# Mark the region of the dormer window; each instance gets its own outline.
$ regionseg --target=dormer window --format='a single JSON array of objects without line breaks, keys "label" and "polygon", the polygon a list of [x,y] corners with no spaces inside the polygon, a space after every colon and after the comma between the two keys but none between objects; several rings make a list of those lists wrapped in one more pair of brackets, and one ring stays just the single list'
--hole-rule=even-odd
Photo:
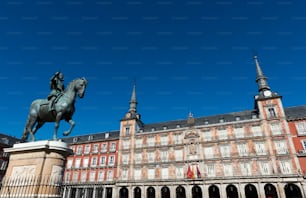
[{"label": "dormer window", "polygon": [[163,130],[167,130],[167,126],[163,126]]},{"label": "dormer window", "polygon": [[179,123],[178,125],[177,123],[176,128],[180,128],[181,127]]},{"label": "dormer window", "polygon": [[105,138],[106,140],[109,136],[109,133],[105,133]]},{"label": "dormer window", "polygon": [[152,132],[156,130],[155,129],[154,127],[152,128],[151,129]]},{"label": "dormer window", "polygon": [[220,118],[219,121],[221,123],[225,122],[224,121],[224,118]]},{"label": "dormer window", "polygon": [[254,113],[251,115],[252,119],[257,119],[257,115]]},{"label": "dormer window", "polygon": [[206,119],[204,122],[205,125],[208,125],[209,123],[208,119],[207,121]]},{"label": "dormer window", "polygon": [[76,143],[78,141],[78,137],[74,137],[73,139],[73,143]]},{"label": "dormer window", "polygon": [[89,141],[93,140],[93,136],[91,135],[88,136],[88,141]]},{"label": "dormer window", "polygon": [[240,116],[236,116],[235,119],[236,121],[240,121],[241,120]]}]

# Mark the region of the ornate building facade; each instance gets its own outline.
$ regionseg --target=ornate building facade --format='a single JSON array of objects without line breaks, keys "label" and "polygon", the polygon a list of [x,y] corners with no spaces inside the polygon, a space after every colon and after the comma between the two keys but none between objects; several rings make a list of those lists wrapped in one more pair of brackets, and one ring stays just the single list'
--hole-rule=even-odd
[{"label": "ornate building facade", "polygon": [[[282,104],[282,97],[268,86],[267,79],[263,73],[256,57],[255,62],[257,75],[258,93],[254,98],[255,102],[254,109],[240,112],[194,118],[191,112],[186,120],[180,120],[149,124],[144,124],[137,111],[136,88],[134,84],[128,112],[120,122],[120,131],[114,133],[113,140],[107,139],[99,140],[98,151],[103,142],[116,142],[115,163],[114,167],[109,167],[104,173],[113,170],[113,181],[107,180],[108,176],[100,177],[102,162],[98,160],[103,154],[95,154],[90,148],[88,154],[82,153],[82,158],[88,156],[85,164],[91,164],[94,157],[97,161],[96,167],[85,167],[78,161],[78,148],[81,144],[83,151],[88,144],[93,150],[96,141],[87,139],[87,143],[70,143],[76,153],[68,159],[65,180],[65,189],[64,197],[82,197],[79,192],[86,190],[84,197],[95,197],[144,198],[244,198],[290,198],[294,197],[299,198],[306,197],[304,174],[306,170],[304,154],[306,149],[306,129],[306,106],[284,108]],[[107,193],[111,189],[112,194]],[[77,187],[75,180],[79,183]]]}]

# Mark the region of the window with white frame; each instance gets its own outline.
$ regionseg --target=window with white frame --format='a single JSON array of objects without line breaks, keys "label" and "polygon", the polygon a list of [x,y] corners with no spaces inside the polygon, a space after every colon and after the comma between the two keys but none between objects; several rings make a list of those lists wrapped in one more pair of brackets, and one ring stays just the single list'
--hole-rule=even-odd
[{"label": "window with white frame", "polygon": [[130,135],[130,127],[126,127],[125,130],[125,134],[126,136]]},{"label": "window with white frame", "polygon": [[164,179],[168,179],[169,169],[167,167],[163,167],[161,171],[161,178]]},{"label": "window with white frame", "polygon": [[123,149],[128,149],[130,145],[130,141],[128,140],[123,140]]},{"label": "window with white frame", "polygon": [[72,167],[73,159],[68,159],[67,164],[67,169],[71,169]]},{"label": "window with white frame", "polygon": [[101,152],[103,152],[103,153],[107,152],[107,144],[105,143],[103,143],[101,148]]},{"label": "window with white frame", "polygon": [[76,154],[78,155],[82,154],[82,145],[79,145],[77,148]]},{"label": "window with white frame", "polygon": [[270,128],[273,136],[274,135],[278,135],[282,134],[281,124],[278,122],[272,122],[274,123],[270,123]]},{"label": "window with white frame", "polygon": [[169,154],[167,150],[162,150],[161,153],[161,161],[163,162],[167,162],[168,160],[168,158]]},{"label": "window with white frame", "polygon": [[270,175],[271,173],[271,168],[269,162],[265,161],[260,161],[258,162],[259,164],[260,170],[262,175]]},{"label": "window with white frame", "polygon": [[75,163],[75,168],[79,168],[80,166],[81,158],[76,158]]},{"label": "window with white frame", "polygon": [[219,147],[221,154],[222,157],[230,157],[230,156],[231,152],[230,154],[231,148],[230,150],[230,145],[220,145]]},{"label": "window with white frame", "polygon": [[154,152],[148,152],[148,162],[151,163],[155,161],[155,159]]},{"label": "window with white frame", "polygon": [[147,145],[150,146],[154,146],[155,144],[155,137],[148,137],[147,140]]},{"label": "window with white frame", "polygon": [[280,168],[282,173],[285,174],[290,174],[292,173],[292,169],[291,162],[288,160],[279,160]]},{"label": "window with white frame", "polygon": [[142,146],[142,138],[137,138],[136,141],[136,148],[141,148]]},{"label": "window with white frame", "polygon": [[123,154],[122,157],[122,163],[124,164],[128,164],[129,162],[129,154]]},{"label": "window with white frame", "polygon": [[245,131],[244,127],[235,127],[234,130],[234,134],[236,138],[244,138],[245,136]]},{"label": "window with white frame", "polygon": [[98,153],[99,144],[94,144],[93,147],[93,153]]},{"label": "window with white frame", "polygon": [[298,135],[306,135],[306,122],[300,121],[302,122],[295,122],[295,124],[297,131]]},{"label": "window with white frame", "polygon": [[237,147],[239,156],[248,156],[249,151],[248,146],[248,144],[246,143],[240,143],[236,145],[238,146]]},{"label": "window with white frame", "polygon": [[233,169],[232,164],[223,164],[224,177],[225,176],[233,176]]},{"label": "window with white frame", "polygon": [[206,169],[207,175],[209,177],[214,177],[216,174],[215,168],[215,164],[207,164],[206,167],[207,171]]},{"label": "window with white frame", "polygon": [[113,176],[114,172],[111,170],[110,169],[107,173],[107,179],[108,181],[112,181],[113,180]]},{"label": "window with white frame", "polygon": [[87,172],[86,171],[82,171],[81,176],[81,182],[86,182],[87,174]]},{"label": "window with white frame", "polygon": [[240,164],[241,174],[244,176],[248,176],[252,175],[251,163],[249,162],[241,162]]},{"label": "window with white frame", "polygon": [[136,180],[140,180],[141,178],[141,169],[140,168],[136,168],[135,170],[134,168],[134,179]]},{"label": "window with white frame", "polygon": [[212,139],[212,131],[208,130],[210,131],[204,131],[203,134],[204,141],[211,141]]},{"label": "window with white frame", "polygon": [[177,133],[175,134],[174,135],[174,143],[177,144],[182,144],[182,135]]},{"label": "window with white frame", "polygon": [[266,155],[267,154],[266,147],[264,142],[254,142],[256,154],[259,155]]},{"label": "window with white frame", "polygon": [[164,135],[162,135],[161,138],[161,145],[168,145],[168,136]]},{"label": "window with white frame", "polygon": [[89,159],[88,157],[84,158],[83,159],[83,168],[87,168],[88,167]]},{"label": "window with white frame", "polygon": [[206,147],[205,149],[204,147],[205,158],[210,159],[214,157],[214,151],[213,147]]},{"label": "window with white frame", "polygon": [[106,156],[101,156],[100,159],[100,166],[105,166],[106,164]]},{"label": "window with white frame", "polygon": [[100,182],[104,181],[104,171],[102,170],[101,169],[98,173],[98,181]]},{"label": "window with white frame", "polygon": [[277,140],[279,141],[274,141],[276,153],[279,154],[288,154],[288,149],[287,147],[286,140]]},{"label": "window with white frame", "polygon": [[217,130],[218,138],[219,140],[223,140],[228,138],[228,134],[226,129],[219,129]]},{"label": "window with white frame", "polygon": [[183,160],[183,151],[178,149],[176,150],[174,150],[175,156],[176,161],[180,161]]},{"label": "window with white frame", "polygon": [[65,175],[65,181],[67,184],[70,180],[70,173],[68,171]]},{"label": "window with white frame", "polygon": [[176,169],[176,173],[175,171],[176,177],[177,178],[183,178],[184,176],[184,167],[180,166],[177,166]]},{"label": "window with white frame", "polygon": [[301,140],[301,141],[304,151],[306,151],[306,140]]},{"label": "window with white frame", "polygon": [[115,151],[116,149],[116,142],[112,142],[110,145],[110,151]]},{"label": "window with white frame", "polygon": [[128,169],[122,169],[121,176],[122,180],[127,180],[128,178]]},{"label": "window with white frame", "polygon": [[148,168],[148,179],[154,179],[155,177],[155,169],[153,168]]},{"label": "window with white frame", "polygon": [[85,145],[84,155],[85,154],[89,154],[90,152],[90,145],[89,144]]},{"label": "window with white frame", "polygon": [[109,156],[108,166],[109,164],[109,166],[113,166],[115,162],[115,156]]},{"label": "window with white frame", "polygon": [[277,117],[277,113],[275,108],[273,107],[268,107],[267,109],[266,107],[268,118],[276,118]]},{"label": "window with white frame", "polygon": [[142,153],[135,153],[135,163],[138,164],[142,163]]},{"label": "window with white frame", "polygon": [[91,162],[91,167],[96,167],[97,165],[97,159],[98,161],[97,157],[92,157]]},{"label": "window with white frame", "polygon": [[89,180],[90,182],[94,182],[95,181],[96,171],[91,171],[90,174]]},{"label": "window with white frame", "polygon": [[78,180],[79,172],[74,172],[73,174],[72,181],[74,182],[78,182]]},{"label": "window with white frame", "polygon": [[260,126],[252,126],[251,129],[254,137],[262,136],[262,130]]}]

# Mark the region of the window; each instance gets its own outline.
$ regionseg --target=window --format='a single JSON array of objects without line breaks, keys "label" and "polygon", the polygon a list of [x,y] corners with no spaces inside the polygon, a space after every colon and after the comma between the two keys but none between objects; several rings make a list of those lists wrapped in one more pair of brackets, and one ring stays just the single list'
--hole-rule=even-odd
[{"label": "window", "polygon": [[179,123],[178,125],[177,123],[176,128],[180,128],[181,127]]},{"label": "window", "polygon": [[101,152],[105,153],[106,151],[107,153],[107,144],[105,142],[103,145],[102,143]]},{"label": "window", "polygon": [[231,150],[229,145],[221,145],[219,146],[222,157],[230,157],[230,152]]},{"label": "window", "polygon": [[208,147],[204,148],[205,157],[208,159],[210,159],[214,157],[214,152],[213,147]]},{"label": "window", "polygon": [[237,144],[237,147],[239,156],[248,156],[248,144],[246,143],[240,143],[242,144]]},{"label": "window", "polygon": [[183,178],[184,176],[183,172],[184,174],[184,168],[182,167],[176,167],[176,173],[175,171],[176,177],[177,178]]},{"label": "window", "polygon": [[78,141],[78,137],[74,137],[73,139],[73,143],[76,143]]},{"label": "window", "polygon": [[232,164],[223,164],[224,177],[225,176],[233,176],[233,169]]},{"label": "window", "polygon": [[87,172],[86,171],[82,171],[81,176],[81,182],[86,182]]},{"label": "window", "polygon": [[90,145],[86,145],[85,148],[84,154],[89,154],[90,152]]},{"label": "window", "polygon": [[83,158],[83,168],[87,168],[88,166],[89,158]]},{"label": "window", "polygon": [[183,159],[183,154],[182,150],[174,150],[175,156],[176,161],[182,161]]},{"label": "window", "polygon": [[282,133],[281,126],[279,122],[274,122],[270,124],[270,128],[272,133],[272,135],[280,135]]},{"label": "window", "polygon": [[113,156],[109,156],[109,160],[108,164],[109,166],[113,166],[114,164],[115,157]]},{"label": "window", "polygon": [[128,170],[126,169],[122,169],[121,175],[122,174],[121,176],[122,180],[127,180],[128,178]]},{"label": "window", "polygon": [[269,162],[261,161],[259,163],[260,170],[262,174],[263,175],[267,175],[271,174],[271,171]]},{"label": "window", "polygon": [[205,125],[208,125],[209,123],[208,119],[207,121],[206,119],[204,122]]},{"label": "window", "polygon": [[141,179],[141,169],[134,169],[134,179],[137,180]]},{"label": "window", "polygon": [[79,168],[80,166],[81,158],[76,158],[75,164],[75,168]]},{"label": "window", "polygon": [[289,161],[281,161],[280,159],[279,164],[280,162],[280,168],[282,173],[285,174],[290,174],[292,173],[292,169],[291,162]]},{"label": "window", "polygon": [[223,140],[228,138],[227,135],[227,130],[225,129],[221,129],[217,131],[218,136],[219,140]]},{"label": "window", "polygon": [[306,135],[306,122],[296,122],[295,125],[296,126],[298,135]]},{"label": "window", "polygon": [[72,181],[75,182],[79,181],[78,180],[79,173],[78,172],[74,172],[73,175]]},{"label": "window", "polygon": [[111,170],[110,169],[107,173],[107,179],[108,181],[112,181],[113,179],[113,171]]},{"label": "window", "polygon": [[68,171],[65,175],[65,181],[67,184],[70,180],[70,173]]},{"label": "window", "polygon": [[256,142],[254,143],[255,147],[255,150],[257,155],[266,155],[267,153],[266,152],[265,143],[263,142]]},{"label": "window", "polygon": [[129,147],[129,142],[130,144],[129,140],[124,140],[123,143],[123,149],[128,149]]},{"label": "window", "polygon": [[269,107],[268,110],[268,118],[276,118],[277,116],[276,112],[275,111],[274,107]]},{"label": "window", "polygon": [[77,148],[76,154],[78,155],[82,154],[82,146],[80,144]]},{"label": "window", "polygon": [[91,135],[88,136],[88,141],[89,141],[93,140],[93,136]]},{"label": "window", "polygon": [[215,176],[215,165],[213,164],[208,164],[206,165],[207,171],[206,169],[207,175],[208,177],[212,177]]},{"label": "window", "polygon": [[148,179],[154,179],[155,177],[155,169],[153,168],[149,168],[148,171]]},{"label": "window", "polygon": [[167,130],[169,128],[167,126],[163,126],[163,130]]},{"label": "window", "polygon": [[105,166],[106,164],[106,157],[105,156],[101,156],[100,159],[100,166]]},{"label": "window", "polygon": [[219,121],[221,123],[225,122],[224,121],[224,118],[220,118]]},{"label": "window", "polygon": [[122,163],[124,164],[128,164],[129,160],[129,154],[125,154],[123,155],[122,156]]},{"label": "window", "polygon": [[73,159],[69,159],[67,162],[67,169],[71,169],[72,167]]},{"label": "window", "polygon": [[245,132],[244,127],[237,127],[235,128],[234,129],[234,134],[236,138],[244,138],[245,134],[244,136]]},{"label": "window", "polygon": [[235,119],[236,121],[240,121],[241,120],[240,116],[236,116]]},{"label": "window", "polygon": [[136,141],[136,146],[135,144],[136,148],[141,148],[142,146],[142,138],[137,138]]},{"label": "window", "polygon": [[105,133],[105,139],[108,139],[109,137],[109,133]]},{"label": "window", "polygon": [[152,128],[151,129],[152,132],[156,130],[155,129],[154,127]]},{"label": "window", "polygon": [[241,174],[244,176],[248,176],[252,175],[251,163],[247,162],[241,162],[240,165],[241,170]]},{"label": "window", "polygon": [[100,170],[98,174],[98,181],[101,182],[104,180],[104,171],[102,171]]},{"label": "window", "polygon": [[90,174],[89,180],[90,182],[94,182],[95,180],[96,172],[95,171],[91,171]]},{"label": "window", "polygon": [[168,160],[168,155],[169,155],[168,151],[161,151],[161,161],[163,162],[167,162]]},{"label": "window", "polygon": [[165,167],[161,169],[161,178],[164,179],[168,179],[168,176],[169,172],[168,168]]},{"label": "window", "polygon": [[110,151],[115,151],[116,149],[116,143],[114,142],[112,142],[110,146]]},{"label": "window", "polygon": [[251,130],[252,130],[254,138],[255,137],[262,136],[262,131],[260,126],[252,126]]},{"label": "window", "polygon": [[182,135],[180,134],[175,134],[174,137],[174,143],[177,144],[182,144]]},{"label": "window", "polygon": [[304,149],[305,152],[306,150],[306,140],[302,140],[301,142]]},{"label": "window", "polygon": [[279,140],[281,141],[276,141],[274,142],[275,146],[276,153],[279,154],[288,154],[288,152],[287,145],[285,140]]},{"label": "window", "polygon": [[155,137],[148,137],[147,142],[148,146],[154,146],[155,144]]},{"label": "window", "polygon": [[127,127],[125,129],[125,134],[126,136],[130,135],[130,129],[131,128]]},{"label": "window", "polygon": [[97,157],[93,157],[91,160],[91,167],[96,167],[97,163]]},{"label": "window", "polygon": [[98,149],[99,145],[98,144],[94,144],[93,151],[93,153],[98,153]]},{"label": "window", "polygon": [[212,132],[210,131],[205,131],[203,132],[204,140],[205,141],[211,141],[212,139]]},{"label": "window", "polygon": [[149,163],[153,163],[154,161],[154,153],[152,152],[148,152],[148,161]]},{"label": "window", "polygon": [[163,135],[162,137],[161,135],[161,145],[168,145],[168,136]]},{"label": "window", "polygon": [[136,164],[140,164],[142,161],[142,153],[135,153],[136,157],[135,155],[135,162]]}]

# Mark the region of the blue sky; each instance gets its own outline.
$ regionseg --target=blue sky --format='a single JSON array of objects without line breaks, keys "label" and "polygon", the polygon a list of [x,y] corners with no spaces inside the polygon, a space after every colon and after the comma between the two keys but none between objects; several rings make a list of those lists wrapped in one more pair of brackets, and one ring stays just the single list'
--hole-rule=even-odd
[{"label": "blue sky", "polygon": [[[128,109],[134,78],[137,82],[137,91],[138,109],[144,123],[149,123],[181,119],[185,119],[190,111],[197,117],[252,109],[254,104],[253,97],[257,92],[256,77],[253,55],[257,54],[264,73],[269,79],[269,86],[283,97],[283,103],[286,107],[306,104],[306,78],[305,74],[306,34],[306,15],[305,10],[306,2],[301,0],[292,1],[282,0],[271,1],[255,0],[232,1],[184,0],[179,1],[167,0],[146,1],[140,0],[123,1],[105,0],[86,1],[76,0],[67,1],[57,0],[2,0],[0,4],[0,64],[2,69],[0,75],[0,86],[2,93],[0,108],[1,116],[0,132],[17,137],[21,137],[31,101],[37,98],[46,98],[49,92],[49,79],[58,69],[65,74],[65,85],[74,78],[85,76],[89,80],[85,98],[76,100],[76,111],[73,117],[77,124],[71,135],[78,135],[119,129],[119,121]],[[37,132],[37,139],[51,139],[54,123],[48,123]],[[61,121],[59,138],[68,125]]]}]

